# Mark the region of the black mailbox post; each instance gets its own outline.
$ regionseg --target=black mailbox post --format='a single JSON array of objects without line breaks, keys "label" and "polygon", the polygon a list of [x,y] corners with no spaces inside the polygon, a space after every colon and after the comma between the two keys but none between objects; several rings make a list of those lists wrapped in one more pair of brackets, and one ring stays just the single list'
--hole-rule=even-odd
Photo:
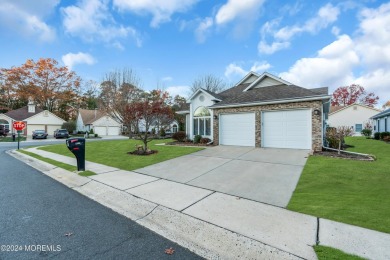
[{"label": "black mailbox post", "polygon": [[77,160],[77,170],[80,171],[85,171],[85,138],[70,138],[66,140],[66,144],[68,148],[75,156]]}]

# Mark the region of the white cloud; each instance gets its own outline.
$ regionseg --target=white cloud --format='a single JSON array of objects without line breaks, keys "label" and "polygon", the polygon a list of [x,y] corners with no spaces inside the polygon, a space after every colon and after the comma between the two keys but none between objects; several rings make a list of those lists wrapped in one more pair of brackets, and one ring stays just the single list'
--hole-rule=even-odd
[{"label": "white cloud", "polygon": [[179,95],[183,97],[188,97],[188,95],[190,92],[190,87],[188,86],[171,86],[167,88],[166,87],[166,91],[173,97],[177,95]]},{"label": "white cloud", "polygon": [[239,0],[228,0],[228,2],[219,8],[219,9],[216,15],[215,20],[218,25],[224,24],[232,21],[236,19],[237,18],[247,18],[256,14],[264,2],[264,0],[245,0],[247,1]]},{"label": "white cloud", "polygon": [[96,63],[96,60],[89,54],[87,53],[80,52],[76,53],[69,53],[62,56],[62,60],[65,65],[70,69],[68,70],[72,70],[75,65],[80,64],[85,64],[92,65]]},{"label": "white cloud", "polygon": [[229,79],[230,80],[237,80],[245,76],[250,71],[252,71],[258,73],[262,73],[270,68],[271,68],[271,66],[268,62],[264,61],[258,62],[257,60],[256,63],[255,61],[249,70],[246,70],[241,67],[243,66],[241,66],[236,63],[230,63],[225,69],[225,74],[224,72],[225,77]]},{"label": "white cloud", "polygon": [[117,24],[112,16],[111,16],[107,0],[82,0],[77,6],[75,5],[69,6],[62,9],[63,17],[64,15],[63,23],[66,32],[73,36],[77,36],[86,41],[93,41],[97,40],[112,44],[115,47],[120,49],[124,47],[115,39],[121,38],[123,39],[128,37],[132,37],[139,48],[143,44],[138,33],[134,28]]},{"label": "white cloud", "polygon": [[164,82],[171,81],[174,79],[170,76],[167,76],[165,77],[164,77],[160,80]]},{"label": "white cloud", "polygon": [[[25,36],[30,37],[37,37],[40,41],[45,42],[49,42],[53,41],[56,37],[55,29],[44,22],[44,17],[50,14],[59,1],[52,1],[44,0],[35,4],[28,1],[15,1],[3,0],[0,6],[0,24],[4,24],[7,29],[15,31]],[[36,7],[41,6],[41,8],[44,4],[44,11]]]},{"label": "white cloud", "polygon": [[373,92],[380,97],[382,102],[390,98],[390,90],[388,86],[390,85],[390,26],[390,3],[386,3],[375,9],[363,9],[360,13],[360,21],[358,30],[354,34],[353,38],[347,35],[340,35],[337,40],[318,51],[317,56],[310,58],[303,58],[299,60],[286,72],[280,74],[280,76],[296,84],[306,87],[312,87],[329,86],[332,93],[339,86],[350,85],[354,83],[360,84],[368,91]]},{"label": "white cloud", "polygon": [[[259,43],[258,48],[258,52],[266,54],[272,54],[282,49],[288,48],[290,45],[290,40],[296,35],[302,33],[309,33],[314,34],[327,27],[331,24],[337,21],[340,12],[339,8],[329,3],[319,9],[316,16],[308,20],[302,25],[286,26],[276,31],[275,28],[279,24],[280,20],[275,20],[264,24],[261,30],[262,39]],[[274,41],[269,45],[265,40],[267,34],[272,34]]]},{"label": "white cloud", "polygon": [[151,23],[151,27],[158,27],[161,23],[170,21],[172,15],[177,12],[184,12],[191,8],[191,7],[200,0],[129,0],[114,0],[112,4],[120,10],[125,11],[127,10],[139,14],[147,13],[153,15]]},{"label": "white cloud", "polygon": [[259,53],[268,54],[272,54],[280,50],[288,48],[290,46],[290,42],[274,42],[270,44],[267,44],[267,42],[262,40],[261,40],[258,45],[258,49]]},{"label": "white cloud", "polygon": [[205,42],[207,35],[208,34],[210,29],[213,25],[213,20],[211,17],[207,17],[201,21],[195,31],[195,35],[197,39],[198,42],[201,43]]}]

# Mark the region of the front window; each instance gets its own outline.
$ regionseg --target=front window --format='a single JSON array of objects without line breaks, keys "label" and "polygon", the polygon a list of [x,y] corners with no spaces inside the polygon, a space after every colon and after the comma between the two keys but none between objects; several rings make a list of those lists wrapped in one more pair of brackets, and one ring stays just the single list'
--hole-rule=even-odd
[{"label": "front window", "polygon": [[362,130],[362,124],[356,124],[355,127],[355,132],[360,133]]},{"label": "front window", "polygon": [[9,130],[10,126],[8,121],[3,119],[0,119],[0,125],[3,125],[4,127],[4,129]]},{"label": "front window", "polygon": [[178,128],[176,124],[174,126],[173,124],[172,131],[174,133],[176,133],[178,129],[176,128]]},{"label": "front window", "polygon": [[193,123],[194,128],[193,131],[194,135],[209,136],[211,135],[211,117],[210,110],[203,106],[198,108],[197,108],[194,113],[194,125]]}]

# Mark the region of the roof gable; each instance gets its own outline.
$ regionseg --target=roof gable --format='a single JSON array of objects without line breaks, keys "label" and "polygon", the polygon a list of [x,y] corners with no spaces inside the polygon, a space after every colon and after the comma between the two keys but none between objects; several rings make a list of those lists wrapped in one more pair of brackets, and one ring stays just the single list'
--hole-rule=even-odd
[{"label": "roof gable", "polygon": [[380,112],[381,110],[375,108],[360,104],[356,103],[350,105],[342,107],[342,106],[331,107],[331,111],[330,115],[332,115],[340,112],[345,111],[354,106],[359,106],[365,109],[367,109],[375,111]]},{"label": "roof gable", "polygon": [[22,121],[26,119],[42,112],[43,111],[41,108],[35,107],[35,112],[33,113],[28,112],[28,106],[24,106],[24,107],[14,110],[8,111],[5,115],[17,121]]},{"label": "roof gable", "polygon": [[273,75],[267,72],[265,72],[260,76],[247,87],[244,91],[245,92],[251,89],[256,88],[267,87],[279,85],[285,85],[289,86],[290,85],[294,85],[289,82]]},{"label": "roof gable", "polygon": [[107,115],[106,112],[99,110],[95,110],[79,109],[79,115],[80,115],[84,125],[86,125],[91,124],[99,119],[104,116]]},{"label": "roof gable", "polygon": [[200,88],[196,91],[188,98],[187,103],[190,103],[192,99],[193,99],[201,92],[212,98],[212,100],[213,100],[221,101],[221,99],[220,95],[219,95],[215,93],[202,88]]},{"label": "roof gable", "polygon": [[260,77],[257,73],[251,71],[251,72],[248,73],[243,79],[238,82],[235,86],[237,86],[241,84],[245,84],[254,82],[254,81]]}]

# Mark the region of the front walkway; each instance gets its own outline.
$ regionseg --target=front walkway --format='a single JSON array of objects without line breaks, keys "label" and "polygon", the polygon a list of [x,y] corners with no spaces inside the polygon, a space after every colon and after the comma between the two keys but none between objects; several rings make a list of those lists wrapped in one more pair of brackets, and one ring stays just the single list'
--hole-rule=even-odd
[{"label": "front walkway", "polygon": [[[390,259],[390,235],[379,232],[315,217],[272,206],[238,197],[159,178],[154,176],[127,171],[88,162],[86,165],[88,170],[99,170],[99,174],[88,178],[79,176],[59,168],[45,164],[41,171],[79,192],[159,233],[205,257],[215,256],[214,252],[226,257],[228,253],[235,254],[237,250],[241,253],[236,257],[249,258],[255,256],[264,258],[291,259],[299,258],[310,259],[317,259],[312,247],[316,242],[322,245],[334,247],[349,253],[372,259]],[[71,158],[33,148],[27,150],[48,158],[71,164]],[[28,163],[35,160],[29,157],[13,151],[13,156],[27,158],[23,159]]]}]

